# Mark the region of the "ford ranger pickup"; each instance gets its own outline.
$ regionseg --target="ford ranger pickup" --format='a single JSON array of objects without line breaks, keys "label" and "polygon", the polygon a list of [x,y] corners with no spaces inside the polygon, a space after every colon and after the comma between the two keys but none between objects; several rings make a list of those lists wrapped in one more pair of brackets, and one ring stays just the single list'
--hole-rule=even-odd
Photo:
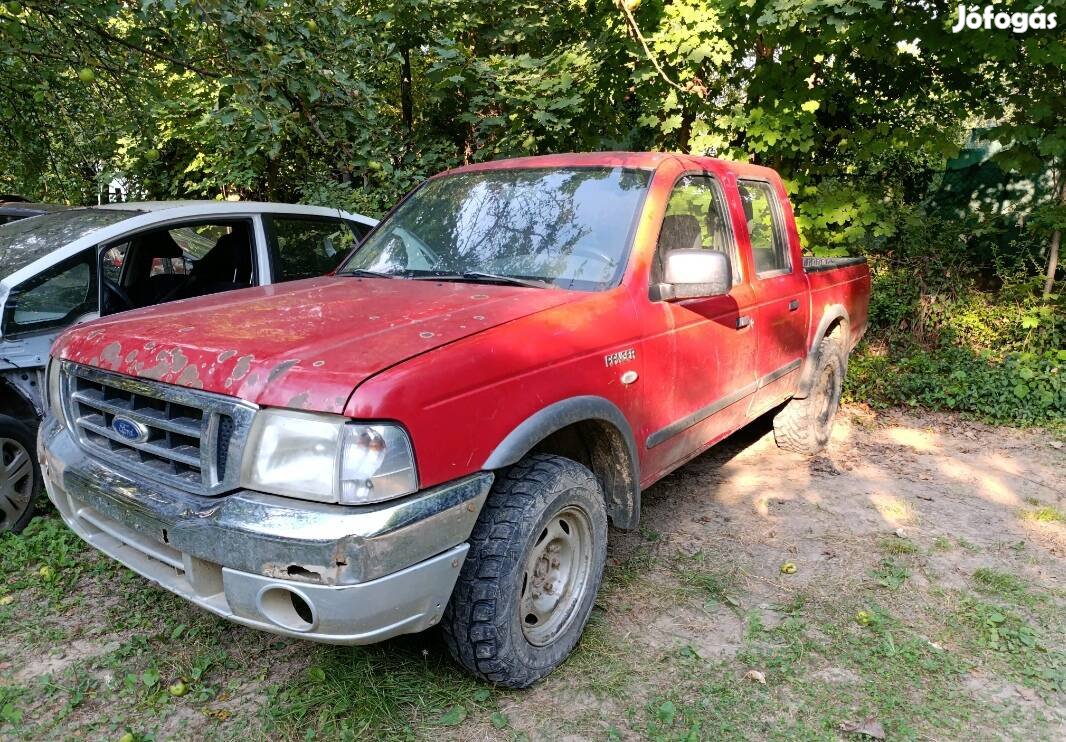
[{"label": "ford ranger pickup", "polygon": [[438,625],[456,662],[484,680],[512,687],[528,686],[564,661],[583,634],[604,570],[609,526],[636,528],[642,490],[758,416],[771,412],[777,443],[788,450],[813,454],[827,444],[849,353],[865,330],[870,280],[864,259],[804,259],[783,181],[770,169],[707,158],[655,153],[595,153],[513,159],[462,167],[430,178],[402,200],[331,275],[128,312],[66,330],[52,348],[38,451],[48,493],[69,526],[96,549],[210,612],[256,629],[323,642],[360,645]]}]

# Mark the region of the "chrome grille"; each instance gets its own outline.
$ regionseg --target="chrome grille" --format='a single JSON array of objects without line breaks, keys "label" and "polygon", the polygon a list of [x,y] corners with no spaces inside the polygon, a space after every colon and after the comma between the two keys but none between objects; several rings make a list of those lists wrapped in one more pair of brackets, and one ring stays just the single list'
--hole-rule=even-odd
[{"label": "chrome grille", "polygon": [[[68,422],[80,445],[90,453],[147,477],[196,494],[216,495],[238,487],[239,462],[255,410],[254,406],[221,395],[125,376],[65,362],[62,369],[62,394]],[[136,440],[120,434],[115,425],[116,416],[131,421],[143,432]]]}]

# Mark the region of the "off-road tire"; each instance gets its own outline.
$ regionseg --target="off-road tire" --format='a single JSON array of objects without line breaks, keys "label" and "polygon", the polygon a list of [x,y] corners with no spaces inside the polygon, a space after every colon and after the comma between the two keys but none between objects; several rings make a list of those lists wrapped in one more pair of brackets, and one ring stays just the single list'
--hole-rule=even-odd
[{"label": "off-road tire", "polygon": [[[470,549],[441,623],[444,639],[455,660],[473,675],[495,684],[513,688],[524,688],[549,674],[568,657],[578,642],[591,613],[606,561],[607,517],[602,489],[594,476],[584,465],[557,455],[537,454],[527,457],[498,476],[470,537]],[[527,640],[528,627],[523,628],[523,588],[528,588],[527,560],[547,547],[544,542],[549,526],[558,527],[557,518],[566,512],[587,516],[591,547],[583,558],[588,570],[582,581],[585,589],[573,591],[573,606],[555,637],[540,647]]]},{"label": "off-road tire", "polygon": [[809,395],[802,399],[793,399],[774,417],[773,424],[775,441],[779,448],[802,454],[813,455],[824,449],[830,437],[834,415],[839,405],[846,368],[846,355],[839,341],[831,337],[826,337],[820,342],[817,352],[817,368]]},{"label": "off-road tire", "polygon": [[[7,531],[20,532],[26,527],[35,514],[36,504],[43,485],[36,453],[36,429],[17,419],[6,415],[0,415],[0,534]],[[18,467],[17,481],[11,482],[6,469],[18,463],[12,454],[20,449],[28,460],[29,467],[28,500],[24,495],[27,488],[26,471],[24,466]]]}]

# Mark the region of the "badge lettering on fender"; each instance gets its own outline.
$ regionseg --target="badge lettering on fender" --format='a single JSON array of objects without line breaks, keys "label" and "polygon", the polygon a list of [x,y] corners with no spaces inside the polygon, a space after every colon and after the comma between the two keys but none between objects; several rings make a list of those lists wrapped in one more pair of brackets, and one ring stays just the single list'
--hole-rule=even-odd
[{"label": "badge lettering on fender", "polygon": [[628,349],[609,354],[605,356],[605,365],[609,367],[621,364],[635,359],[636,353],[635,349]]}]

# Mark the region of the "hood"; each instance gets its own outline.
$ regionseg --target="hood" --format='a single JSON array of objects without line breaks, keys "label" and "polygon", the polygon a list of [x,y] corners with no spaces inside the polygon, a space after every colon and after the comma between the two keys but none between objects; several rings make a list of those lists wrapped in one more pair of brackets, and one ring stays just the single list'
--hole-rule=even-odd
[{"label": "hood", "polygon": [[578,292],[466,283],[347,277],[327,277],[237,291],[133,311],[72,328],[58,339],[52,351],[55,357],[132,376],[234,396],[258,404],[341,414],[353,389],[374,374],[403,361],[486,329],[581,298]]}]

